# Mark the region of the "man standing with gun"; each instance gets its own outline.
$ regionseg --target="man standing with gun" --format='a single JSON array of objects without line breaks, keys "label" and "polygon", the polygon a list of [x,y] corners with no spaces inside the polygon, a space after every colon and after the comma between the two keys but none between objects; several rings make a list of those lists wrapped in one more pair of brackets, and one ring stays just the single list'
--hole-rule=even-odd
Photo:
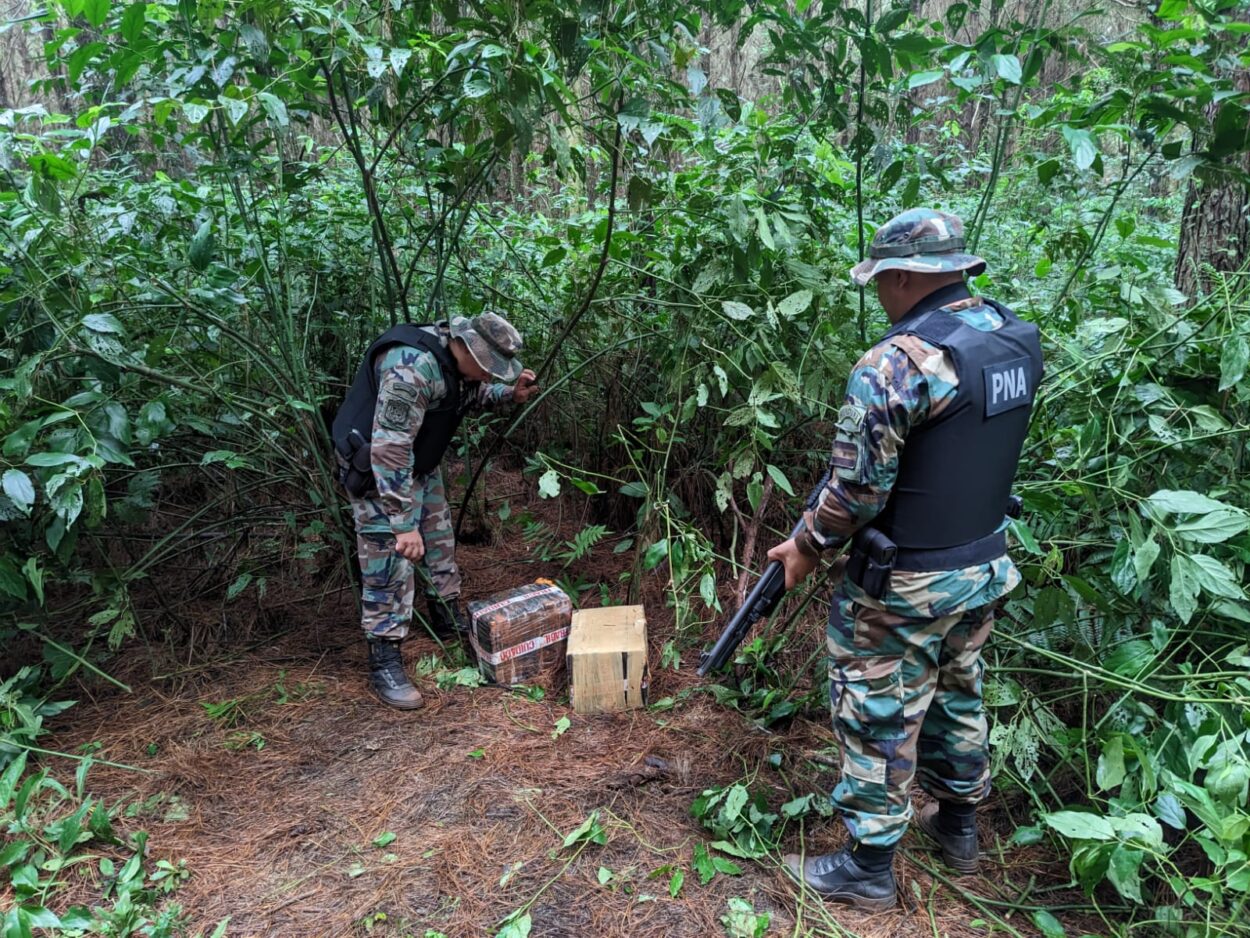
[{"label": "man standing with gun", "polygon": [[767,554],[784,567],[787,590],[811,575],[821,553],[852,541],[844,583],[832,602],[827,634],[833,726],[842,750],[841,778],[831,797],[851,834],[852,844],[834,855],[785,858],[790,873],[827,898],[869,911],[888,909],[897,902],[892,856],[913,815],[908,791],[914,776],[936,800],[917,816],[921,828],[939,844],[945,862],[960,874],[978,869],[975,805],[989,792],[987,729],[982,700],[983,647],[992,629],[994,603],[1016,586],[1021,577],[1005,551],[1011,488],[1043,366],[1038,330],[995,302],[971,296],[963,272],[977,275],[987,266],[982,259],[964,252],[963,224],[953,214],[913,208],[877,230],[866,259],[851,272],[859,287],[875,279],[877,295],[893,327],[854,367],[837,421],[829,479],[792,537]]}]

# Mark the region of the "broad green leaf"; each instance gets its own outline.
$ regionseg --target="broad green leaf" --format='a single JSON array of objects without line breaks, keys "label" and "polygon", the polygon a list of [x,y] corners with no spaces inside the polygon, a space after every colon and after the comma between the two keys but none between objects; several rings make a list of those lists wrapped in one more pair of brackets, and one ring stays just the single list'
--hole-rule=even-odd
[{"label": "broad green leaf", "polygon": [[741,785],[733,785],[726,795],[724,804],[721,811],[721,816],[727,827],[731,826],[734,821],[738,819],[749,798],[747,789]]},{"label": "broad green leaf", "polygon": [[50,481],[46,488],[50,503],[57,516],[64,522],[67,527],[72,526],[79,516],[82,510],[84,502],[82,486],[78,481],[63,475],[56,477]]},{"label": "broad green leaf", "polygon": [[1025,846],[1033,845],[1039,843],[1045,839],[1045,834],[1039,827],[1030,825],[1016,828],[1010,839],[1010,843],[1014,845]]},{"label": "broad green leaf", "polygon": [[676,869],[673,873],[670,879],[669,886],[669,891],[670,897],[675,899],[681,891],[684,881],[684,871],[680,869]]},{"label": "broad green leaf", "polygon": [[1188,624],[1197,608],[1198,585],[1189,572],[1190,567],[1185,562],[1184,555],[1178,553],[1173,556],[1170,567],[1169,600],[1173,609],[1184,624]]},{"label": "broad green leaf", "polygon": [[992,62],[999,77],[1012,84],[1020,85],[1022,77],[1022,69],[1020,61],[1016,55],[996,54],[992,56]]},{"label": "broad green leaf", "polygon": [[563,842],[563,847],[568,847],[582,841],[603,845],[607,840],[606,833],[599,821],[599,810],[596,809],[575,829],[566,836]]},{"label": "broad green leaf", "polygon": [[1063,836],[1075,840],[1091,840],[1106,841],[1115,839],[1115,830],[1107,819],[1097,814],[1067,810],[1042,815],[1042,821]]},{"label": "broad green leaf", "polygon": [[1065,125],[1061,128],[1064,137],[1068,143],[1074,163],[1079,170],[1089,169],[1098,153],[1097,144],[1088,130],[1080,129]]},{"label": "broad green leaf", "polygon": [[188,250],[188,258],[191,265],[196,271],[204,271],[212,260],[214,248],[214,238],[212,219],[202,222],[190,243]]},{"label": "broad green leaf", "polygon": [[104,23],[111,9],[111,0],[84,0],[82,7],[82,13],[92,27],[99,29]]},{"label": "broad green leaf", "polygon": [[669,550],[668,538],[664,538],[656,542],[649,546],[644,555],[643,564],[644,570],[649,570],[653,569],[668,556]]},{"label": "broad green leaf", "polygon": [[270,121],[280,128],[286,128],[290,122],[286,106],[282,99],[269,92],[262,92],[257,95]]},{"label": "broad green leaf", "polygon": [[761,502],[763,497],[763,487],[760,475],[757,472],[754,477],[747,483],[747,492],[748,502],[753,512],[758,511]]},{"label": "broad green leaf", "polygon": [[1015,540],[1030,554],[1034,556],[1041,556],[1045,554],[1028,525],[1022,519],[1010,519],[1008,529]]},{"label": "broad green leaf", "polygon": [[716,579],[712,573],[708,572],[700,577],[699,590],[701,599],[708,608],[719,608],[717,601],[716,584]]},{"label": "broad green leaf", "polygon": [[943,78],[945,74],[944,69],[934,69],[913,73],[908,76],[907,85],[907,89],[910,90],[933,83]]},{"label": "broad green leaf", "polygon": [[1123,674],[1127,677],[1137,677],[1155,658],[1155,648],[1148,642],[1136,638],[1117,644],[1103,660],[1103,667],[1117,674]]},{"label": "broad green leaf", "polygon": [[777,486],[792,497],[796,494],[790,482],[781,469],[770,464],[766,466],[767,472]]},{"label": "broad green leaf", "polygon": [[782,300],[777,307],[778,314],[784,318],[789,319],[804,312],[811,304],[813,297],[813,291],[804,289],[791,294]]},{"label": "broad green leaf", "polygon": [[1112,582],[1121,594],[1127,596],[1132,595],[1137,586],[1138,580],[1135,567],[1133,563],[1133,553],[1131,543],[1126,539],[1121,539],[1117,545],[1112,557],[1109,571]]},{"label": "broad green leaf", "polygon": [[1250,609],[1243,605],[1227,600],[1220,600],[1211,607],[1212,612],[1230,619],[1248,624],[1250,624]]},{"label": "broad green leaf", "polygon": [[1200,543],[1221,543],[1245,531],[1250,524],[1250,515],[1238,509],[1227,508],[1213,511],[1192,520],[1176,524],[1172,531],[1184,539]]},{"label": "broad green leaf", "polygon": [[1124,781],[1126,774],[1123,740],[1122,736],[1116,735],[1103,748],[1098,760],[1096,774],[1096,781],[1100,789],[1106,791],[1119,787]]},{"label": "broad green leaf", "polygon": [[1204,514],[1219,510],[1238,510],[1219,501],[1189,490],[1158,490],[1146,500],[1150,506],[1163,513],[1194,514]]},{"label": "broad green leaf", "polygon": [[527,912],[517,916],[509,917],[497,933],[495,938],[529,938],[532,928],[532,920],[531,915]]},{"label": "broad green leaf", "polygon": [[52,467],[72,464],[77,465],[83,465],[86,461],[81,457],[73,453],[51,452],[40,452],[29,455],[25,461],[26,465],[38,467]]},{"label": "broad green leaf", "polygon": [[722,301],[722,309],[725,315],[734,320],[741,321],[751,318],[755,315],[755,311],[749,305],[735,301]]},{"label": "broad green leaf", "polygon": [[392,48],[389,52],[389,60],[392,68],[396,75],[400,75],[413,54],[411,49]]},{"label": "broad green leaf", "polygon": [[755,214],[759,236],[764,245],[770,250],[774,250],[776,246],[773,236],[769,226],[767,217],[761,207],[756,207]]},{"label": "broad green leaf", "polygon": [[549,469],[540,476],[538,484],[538,490],[541,498],[554,498],[559,496],[561,489],[559,475],[555,469]]},{"label": "broad green leaf", "polygon": [[210,111],[209,107],[200,103],[184,101],[182,105],[183,114],[191,124],[198,124],[204,120],[208,115]]},{"label": "broad green leaf", "polygon": [[717,871],[705,845],[701,843],[696,843],[693,849],[692,862],[693,867],[699,878],[700,885],[707,885],[715,876]]},{"label": "broad green leaf", "polygon": [[226,601],[232,601],[240,595],[253,581],[253,575],[249,572],[243,572],[229,586],[226,593]]},{"label": "broad green leaf", "polygon": [[886,12],[873,24],[873,30],[882,35],[887,34],[902,25],[911,13],[909,6],[901,4]]},{"label": "broad green leaf", "polygon": [[376,80],[382,76],[386,70],[387,64],[383,57],[385,51],[379,46],[371,45],[365,47],[366,57],[366,71],[370,77]]},{"label": "broad green leaf", "polygon": [[26,473],[17,469],[8,469],[3,476],[3,491],[14,503],[20,509],[28,515],[35,500],[36,495],[33,483]]},{"label": "broad green leaf", "polygon": [[141,40],[146,23],[147,2],[136,2],[128,6],[122,17],[120,25],[120,31],[123,39],[132,46]]},{"label": "broad green leaf", "polygon": [[1157,817],[1175,830],[1184,830],[1186,826],[1186,818],[1184,809],[1178,798],[1170,792],[1166,792],[1157,798],[1154,805],[1154,810]]},{"label": "broad green leaf", "polygon": [[32,555],[27,561],[22,570],[30,584],[40,605],[44,604],[44,590],[43,586],[44,572],[40,567],[38,557]]},{"label": "broad green leaf", "polygon": [[1133,564],[1138,582],[1143,584],[1147,582],[1151,570],[1160,553],[1160,548],[1152,532],[1148,538],[1134,551]]},{"label": "broad green leaf", "polygon": [[107,334],[124,334],[124,328],[118,319],[111,314],[103,313],[92,313],[83,318],[82,323],[85,327],[95,332]]},{"label": "broad green leaf", "polygon": [[1143,851],[1119,845],[1112,852],[1107,873],[1107,878],[1120,894],[1125,898],[1140,904],[1142,900],[1141,890],[1140,869],[1144,856]]},{"label": "broad green leaf", "polygon": [[1044,909],[1038,909],[1031,914],[1032,921],[1045,938],[1065,938],[1066,932],[1064,927],[1052,913]]},{"label": "broad green leaf", "polygon": [[1198,554],[1182,555],[1189,568],[1188,572],[1201,589],[1209,595],[1229,599],[1244,599],[1246,595],[1239,584],[1239,579],[1228,566],[1211,556]]},{"label": "broad green leaf", "polygon": [[[0,774],[0,810],[6,810],[27,764],[27,751],[20,751],[17,756],[12,759]],[[9,859],[8,863],[13,863],[25,853],[24,849],[17,857]],[[5,563],[5,558],[0,557],[0,564]],[[21,812],[17,812],[17,817],[21,818]],[[4,582],[0,580],[0,587]]]},{"label": "broad green leaf", "polygon": [[247,100],[222,95],[218,97],[218,101],[224,108],[228,119],[231,125],[236,125],[248,115],[249,107]]},{"label": "broad green leaf", "polygon": [[1220,382],[1218,390],[1223,392],[1239,384],[1245,376],[1250,358],[1250,344],[1245,336],[1239,334],[1224,342],[1220,362]]},{"label": "broad green leaf", "polygon": [[398,838],[394,832],[388,831],[381,834],[371,841],[372,845],[379,848],[383,848],[391,844]]},{"label": "broad green leaf", "polygon": [[1156,16],[1161,20],[1172,21],[1183,19],[1187,15],[1189,8],[1189,4],[1188,0],[1161,0],[1156,12]]}]

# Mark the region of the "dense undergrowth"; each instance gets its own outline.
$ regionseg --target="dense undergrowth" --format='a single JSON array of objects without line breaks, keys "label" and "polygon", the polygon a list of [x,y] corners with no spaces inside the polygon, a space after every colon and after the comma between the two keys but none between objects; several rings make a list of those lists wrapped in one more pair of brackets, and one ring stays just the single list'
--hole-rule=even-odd
[{"label": "dense undergrowth", "polygon": [[[179,912],[157,909],[178,873],[143,864],[143,843],[119,844],[88,783],[89,755],[69,779],[41,761],[43,726],[74,679],[105,681],[112,659],[137,639],[206,655],[232,640],[231,609],[261,607],[272,583],[346,569],[352,550],[329,467],[325,425],[365,344],[389,322],[502,309],[521,328],[546,392],[522,417],[480,421],[465,434],[466,483],[488,459],[524,457],[542,494],[585,493],[594,516],[580,538],[558,545],[535,523],[524,534],[548,552],[631,551],[630,583],[663,576],[678,625],[664,664],[691,660],[742,566],[754,564],[820,470],[847,369],[884,320],[845,280],[873,227],[902,207],[932,203],[962,214],[990,270],[973,284],[1042,326],[1049,369],[1018,480],[1027,511],[1013,532],[1027,583],[1007,602],[988,668],[997,787],[1021,791],[1037,814],[1015,842],[1053,840],[1095,902],[1114,905],[1106,933],[1213,935],[1243,930],[1250,875],[1250,609],[1247,605],[1250,276],[1211,273],[1209,291],[1192,298],[1173,287],[1184,185],[1221,185],[1245,145],[1247,95],[1231,79],[1246,32],[1233,11],[1171,3],[1107,41],[1045,5],[957,40],[968,5],[926,18],[891,9],[774,4],[482,7],[472,19],[438,6],[67,2],[46,13],[48,73],[40,104],[0,112],[1,465],[0,641],[23,654],[0,666],[0,862],[16,902],[5,912],[5,936],[54,925],[58,876],[93,844],[112,849],[100,909],[56,910],[66,932],[173,934]],[[807,670],[770,665],[790,634],[780,625],[744,649],[748,679],[721,696],[766,723],[820,708]],[[708,80],[706,37],[746,18],[769,38],[756,66],[778,85],[758,102]],[[139,618],[131,593],[161,587],[174,570],[184,594],[220,606],[223,629],[192,631],[177,614]],[[474,485],[462,511],[470,532],[497,526],[506,511]],[[596,583],[567,581],[566,589],[597,603]],[[991,113],[972,146],[970,114]]]}]

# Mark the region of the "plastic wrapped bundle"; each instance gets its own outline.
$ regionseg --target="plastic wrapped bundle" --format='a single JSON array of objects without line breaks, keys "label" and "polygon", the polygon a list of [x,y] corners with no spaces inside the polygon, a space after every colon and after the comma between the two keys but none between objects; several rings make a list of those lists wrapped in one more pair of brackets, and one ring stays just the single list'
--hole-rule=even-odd
[{"label": "plastic wrapped bundle", "polygon": [[564,683],[566,646],[572,615],[572,605],[568,596],[555,585],[540,583],[522,586],[467,605],[471,620],[470,638],[483,678],[498,684],[536,684],[552,691],[559,689]]}]

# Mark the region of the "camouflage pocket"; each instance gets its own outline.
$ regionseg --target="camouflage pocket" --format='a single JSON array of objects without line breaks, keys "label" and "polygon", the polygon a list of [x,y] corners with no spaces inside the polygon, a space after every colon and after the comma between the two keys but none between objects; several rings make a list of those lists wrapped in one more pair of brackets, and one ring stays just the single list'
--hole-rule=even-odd
[{"label": "camouflage pocket", "polygon": [[856,735],[864,739],[881,740],[896,740],[905,736],[904,696],[901,665],[889,674],[876,677],[868,677],[860,673],[848,672],[839,704],[839,715],[844,725]]}]

